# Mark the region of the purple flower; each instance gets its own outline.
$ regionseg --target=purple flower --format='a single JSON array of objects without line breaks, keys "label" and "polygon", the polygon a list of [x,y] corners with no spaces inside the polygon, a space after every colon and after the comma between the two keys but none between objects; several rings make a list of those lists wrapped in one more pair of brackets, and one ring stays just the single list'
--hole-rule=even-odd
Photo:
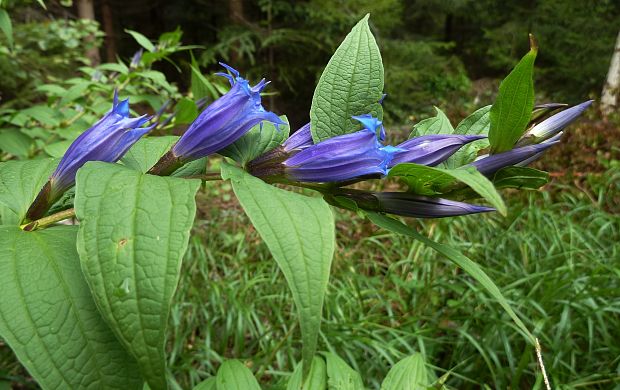
[{"label": "purple flower", "polygon": [[142,48],[138,50],[133,56],[130,63],[130,69],[134,69],[138,68],[139,65],[142,58],[143,53],[143,49]]},{"label": "purple flower", "polygon": [[231,90],[208,106],[198,117],[173,147],[172,151],[173,157],[182,162],[186,162],[201,158],[214,153],[236,141],[245,134],[255,125],[263,121],[268,121],[276,124],[285,124],[276,114],[267,111],[262,107],[260,93],[268,83],[264,79],[254,86],[250,86],[248,81],[239,76],[239,72],[225,64],[219,63],[233,74],[217,73],[228,78],[232,86]]},{"label": "purple flower", "polygon": [[117,94],[115,92],[113,107],[108,113],[90,128],[83,133],[70,145],[50,179],[51,190],[54,195],[59,195],[75,184],[76,171],[88,161],[116,162],[123,156],[136,141],[150,130],[154,126],[139,128],[151,119],[145,115],[135,118],[129,118],[129,99],[119,102]]},{"label": "purple flower", "polygon": [[296,131],[282,144],[282,148],[285,152],[289,153],[297,149],[301,150],[309,146],[313,145],[313,139],[312,139],[310,123],[308,123]]},{"label": "purple flower", "polygon": [[440,218],[495,211],[494,208],[476,205],[444,199],[421,196],[409,193],[397,192],[371,192],[348,189],[343,189],[326,198],[327,200],[336,205],[343,205],[343,203],[338,203],[338,198],[345,198],[354,201],[358,207],[365,210],[419,218]]},{"label": "purple flower", "polygon": [[544,152],[548,148],[560,142],[555,140],[552,142],[547,142],[535,145],[530,145],[514,149],[501,153],[485,156],[473,162],[469,165],[476,167],[483,175],[490,176],[502,168],[509,166],[516,165]]},{"label": "purple flower", "polygon": [[486,138],[485,136],[451,135],[446,135],[439,134],[435,135],[428,135],[412,138],[396,146],[401,151],[397,151],[389,165],[390,168],[400,163],[413,163],[430,166],[434,166],[446,160],[461,147],[466,144],[481,139]]},{"label": "purple flower", "polygon": [[521,139],[517,142],[517,146],[521,146],[529,144],[539,143],[554,136],[574,121],[594,102],[590,100],[564,110],[554,115],[539,123],[526,132]]},{"label": "purple flower", "polygon": [[396,149],[390,146],[384,146],[377,140],[376,129],[382,122],[371,123],[363,118],[363,126],[370,126],[354,133],[334,137],[305,148],[283,162],[285,176],[297,181],[316,182],[337,182],[346,181],[362,177],[387,174],[389,164]]},{"label": "purple flower", "polygon": [[116,92],[112,109],[90,128],[80,135],[68,148],[56,169],[50,177],[27,212],[26,219],[31,221],[39,218],[44,215],[47,211],[61,196],[67,190],[74,185],[77,172],[87,161],[117,162],[139,138],[152,129],[154,125],[147,127],[139,128],[152,118],[144,116],[129,118],[129,104],[128,99],[119,102]]}]

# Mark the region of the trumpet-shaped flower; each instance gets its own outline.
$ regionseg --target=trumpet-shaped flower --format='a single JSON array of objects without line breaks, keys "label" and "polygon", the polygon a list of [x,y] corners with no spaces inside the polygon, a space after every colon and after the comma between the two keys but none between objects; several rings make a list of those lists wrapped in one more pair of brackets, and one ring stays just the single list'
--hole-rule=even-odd
[{"label": "trumpet-shaped flower", "polygon": [[485,156],[473,162],[469,165],[476,167],[479,172],[486,176],[490,176],[502,168],[509,166],[517,165],[535,156],[540,157],[545,150],[559,142],[559,140],[555,140],[552,142],[546,142],[535,145],[530,145],[514,149],[501,153]]},{"label": "trumpet-shaped flower", "polygon": [[151,119],[145,115],[135,118],[129,118],[129,104],[128,99],[119,102],[116,92],[112,109],[90,128],[83,133],[70,145],[56,169],[28,211],[27,216],[30,220],[42,216],[53,203],[67,190],[74,185],[77,171],[88,161],[116,162],[127,152],[132,145],[155,126],[140,127]]},{"label": "trumpet-shaped flower", "polygon": [[485,136],[451,135],[446,135],[439,134],[435,135],[428,135],[412,138],[396,146],[401,151],[397,151],[389,165],[391,167],[401,163],[413,163],[430,166],[434,166],[446,160],[460,148],[466,144],[477,140],[485,138]]},{"label": "trumpet-shaped flower", "polygon": [[119,102],[115,93],[113,108],[94,125],[83,133],[70,145],[50,179],[51,188],[54,193],[62,193],[75,184],[76,171],[88,161],[116,162],[128,151],[131,146],[154,126],[139,128],[151,119],[145,115],[135,118],[129,118],[129,103],[128,99]]},{"label": "trumpet-shaped flower", "polygon": [[421,196],[409,193],[397,192],[372,192],[349,189],[344,189],[333,194],[337,197],[343,197],[354,201],[359,208],[371,211],[380,212],[404,216],[420,218],[441,218],[495,211],[493,208],[460,202],[444,199]]},{"label": "trumpet-shaped flower", "polygon": [[524,134],[522,138],[518,141],[517,146],[521,146],[529,144],[539,143],[552,137],[557,134],[574,121],[594,102],[590,100],[574,106],[555,114],[534,126]]},{"label": "trumpet-shaped flower", "polygon": [[351,180],[362,177],[387,174],[388,166],[397,148],[389,146],[384,146],[377,140],[376,128],[381,125],[380,120],[373,124],[368,121],[362,121],[365,128],[354,133],[334,137],[305,148],[283,162],[285,176],[297,181],[316,182],[337,182]]},{"label": "trumpet-shaped flower", "polygon": [[263,121],[268,121],[276,124],[285,124],[276,114],[267,111],[262,107],[260,93],[268,83],[264,79],[254,86],[250,86],[249,82],[240,76],[239,72],[225,64],[221,64],[233,74],[221,73],[217,74],[228,78],[232,87],[227,93],[215,101],[204,110],[172,148],[172,154],[178,161],[186,162],[204,157],[224,148],[237,140],[249,131],[254,126]]},{"label": "trumpet-shaped flower", "polygon": [[289,153],[296,149],[300,150],[312,145],[313,145],[313,141],[311,133],[311,128],[310,123],[308,123],[293,133],[290,137],[286,139],[282,145],[283,150],[288,153]]}]

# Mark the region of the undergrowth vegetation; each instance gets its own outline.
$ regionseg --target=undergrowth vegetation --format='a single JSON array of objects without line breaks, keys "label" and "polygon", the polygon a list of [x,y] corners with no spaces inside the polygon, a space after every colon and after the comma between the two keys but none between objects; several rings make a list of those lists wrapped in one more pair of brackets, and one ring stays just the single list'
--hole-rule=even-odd
[{"label": "undergrowth vegetation", "polygon": [[[378,388],[389,367],[414,351],[422,351],[441,378],[449,370],[446,383],[454,388],[541,388],[542,379],[535,363],[534,351],[509,318],[475,281],[431,250],[410,239],[382,231],[347,212],[338,213],[338,245],[325,305],[325,320],[320,338],[320,349],[334,351],[365,376],[368,388]],[[462,250],[488,272],[521,315],[533,322],[526,324],[539,335],[549,376],[564,388],[611,388],[620,381],[620,346],[617,342],[620,320],[620,250],[620,217],[597,207],[585,193],[555,184],[551,190],[560,200],[553,204],[546,193],[532,193],[511,203],[508,219],[492,214],[481,219],[464,217],[424,223],[432,238]],[[273,389],[284,388],[287,378],[299,357],[292,351],[299,351],[299,340],[293,303],[285,282],[274,261],[238,205],[232,199],[215,220],[206,212],[196,223],[185,262],[171,322],[169,339],[170,367],[178,381],[178,388],[187,388],[216,371],[220,361],[231,357],[244,358],[263,383],[270,382]],[[617,172],[609,171],[608,180],[588,189],[604,198],[617,190]],[[216,194],[228,194],[228,185],[212,185],[201,201],[206,211]]]}]

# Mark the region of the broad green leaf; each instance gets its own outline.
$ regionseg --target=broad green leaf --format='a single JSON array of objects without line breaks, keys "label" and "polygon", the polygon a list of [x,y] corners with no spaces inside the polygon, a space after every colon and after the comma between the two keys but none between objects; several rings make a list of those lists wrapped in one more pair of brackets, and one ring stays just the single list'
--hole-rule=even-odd
[{"label": "broad green leaf", "polygon": [[549,173],[532,168],[522,167],[507,167],[498,171],[493,178],[493,183],[496,188],[512,188],[536,190],[548,183],[549,179]]},{"label": "broad green leaf", "polygon": [[437,115],[434,117],[425,119],[416,124],[411,132],[410,137],[415,137],[427,135],[444,134],[452,134],[454,130],[448,118],[443,111],[436,107],[435,108]]},{"label": "broad green leaf", "polygon": [[21,362],[43,389],[140,389],[142,384],[135,361],[122,347],[99,313],[82,274],[75,245],[77,226],[59,226],[32,232],[24,232],[17,227],[0,226],[0,286],[2,298],[0,302],[0,336],[7,341]]},{"label": "broad green leaf", "polygon": [[199,69],[198,65],[192,55],[192,64],[190,65],[191,71],[191,84],[190,88],[194,99],[198,100],[207,97],[214,99],[220,96],[217,90],[211,82],[203,75]]},{"label": "broad green leaf", "polygon": [[310,371],[305,381],[303,379],[303,375],[302,364],[298,364],[293,374],[290,378],[287,386],[287,390],[327,390],[327,374],[325,361],[316,355],[312,360]]},{"label": "broad green leaf", "polygon": [[6,38],[10,48],[12,49],[14,44],[13,39],[13,34],[12,23],[10,17],[8,13],[5,9],[0,8],[0,30],[2,31]]},{"label": "broad green leaf", "polygon": [[447,258],[461,268],[482,285],[487,291],[502,307],[532,344],[536,344],[534,337],[512,309],[509,303],[495,284],[479,265],[474,262],[455,249],[436,242],[423,235],[406,225],[397,220],[378,213],[366,212],[369,219],[375,224],[380,227],[395,233],[412,237],[417,240],[430,247]]},{"label": "broad green leaf", "polygon": [[393,366],[388,373],[381,386],[381,390],[425,390],[429,387],[430,383],[425,365],[424,359],[421,354],[415,352],[414,354],[400,361]]},{"label": "broad green leaf", "polygon": [[322,198],[309,197],[274,187],[229,164],[222,164],[222,175],[224,179],[230,179],[235,193],[248,216],[266,244],[284,275],[292,292],[299,315],[303,343],[302,354],[305,373],[309,368],[316,349],[322,314],[322,308],[330,272],[330,268],[335,246],[335,229],[332,211]]},{"label": "broad green leaf", "polygon": [[85,92],[91,84],[90,80],[85,82],[81,82],[70,87],[62,98],[59,104],[63,106],[83,96],[84,96]]},{"label": "broad green leaf", "polygon": [[151,41],[146,37],[142,34],[133,30],[125,29],[125,32],[129,33],[136,41],[138,44],[150,52],[154,52],[155,51],[155,47]]},{"label": "broad green leaf", "polygon": [[203,381],[194,387],[193,390],[215,390],[217,389],[216,382],[216,377],[211,377]]},{"label": "broad green leaf", "polygon": [[255,126],[247,133],[235,142],[224,149],[217,152],[220,154],[231,158],[240,164],[245,166],[246,164],[262,154],[280,145],[288,137],[290,129],[288,125],[288,119],[285,115],[280,117],[287,124],[276,127],[272,122],[263,122],[261,130],[260,124]]},{"label": "broad green leaf", "polygon": [[66,152],[69,147],[73,142],[73,140],[66,140],[57,142],[44,146],[43,150],[51,157],[56,158],[61,158]]},{"label": "broad green leaf", "polygon": [[[488,135],[490,123],[490,115],[491,105],[479,109],[464,119],[459,123],[454,131],[455,134],[468,135]],[[485,139],[478,140],[465,145],[452,155],[445,163],[446,167],[452,169],[457,168],[472,162],[476,159],[479,151],[489,146],[489,142],[486,137]]]},{"label": "broad green leaf", "polygon": [[182,257],[185,253],[195,213],[194,197],[201,181],[149,175],[119,165],[99,162],[89,162],[77,172],[75,207],[80,226],[77,245],[83,272],[99,308],[124,347],[137,359],[141,373],[152,390],[167,389],[164,351],[166,330],[172,298],[178,282]]},{"label": "broad green leaf", "polygon": [[364,385],[361,377],[359,373],[351,368],[345,361],[335,354],[329,352],[322,354],[325,356],[326,364],[326,370],[328,379],[327,384],[329,390],[357,390],[364,389]]},{"label": "broad green leaf", "polygon": [[460,181],[465,184],[485,199],[503,215],[506,215],[507,211],[506,207],[501,197],[494,187],[492,182],[485,177],[473,167],[462,167],[458,169],[445,169],[430,167],[422,165],[409,163],[395,165],[389,172],[388,177],[397,177],[404,181],[409,187],[410,191],[422,195],[432,196],[447,193],[457,188]]},{"label": "broad green leaf", "polygon": [[227,360],[222,364],[218,370],[216,378],[216,386],[217,390],[260,390],[260,386],[250,370],[247,367],[237,360]]},{"label": "broad green leaf", "polygon": [[368,24],[369,15],[366,15],[351,31],[334,53],[322,74],[313,95],[310,113],[312,137],[315,143],[339,135],[350,133],[361,129],[361,124],[350,117],[370,113],[381,120],[383,111],[379,102],[382,96],[384,81],[384,71],[380,52]]},{"label": "broad green leaf", "polygon": [[0,202],[12,211],[16,218],[9,221],[2,221],[6,224],[19,224],[25,215],[28,209],[47,180],[57,165],[57,160],[51,159],[41,159],[39,160],[17,161],[11,161],[0,163]]},{"label": "broad green leaf", "polygon": [[28,136],[24,134],[17,129],[4,129],[0,131],[0,150],[13,155],[21,157],[27,157],[29,153],[30,149],[33,144],[33,140]]},{"label": "broad green leaf", "polygon": [[198,115],[197,107],[194,101],[190,99],[186,98],[182,98],[177,104],[176,109],[175,119],[175,123],[180,124],[188,124],[194,121]]},{"label": "broad green leaf", "polygon": [[531,50],[525,55],[507,77],[501,82],[498,94],[490,112],[490,121],[489,140],[491,148],[491,153],[501,153],[512,149],[516,142],[523,134],[530,120],[534,104],[534,95],[533,76],[534,64],[537,53],[536,45],[532,44]]},{"label": "broad green leaf", "polygon": [[147,172],[172,146],[178,138],[174,136],[160,136],[156,137],[149,137],[143,138],[136,142],[122,158],[121,161],[127,167],[143,172]]}]

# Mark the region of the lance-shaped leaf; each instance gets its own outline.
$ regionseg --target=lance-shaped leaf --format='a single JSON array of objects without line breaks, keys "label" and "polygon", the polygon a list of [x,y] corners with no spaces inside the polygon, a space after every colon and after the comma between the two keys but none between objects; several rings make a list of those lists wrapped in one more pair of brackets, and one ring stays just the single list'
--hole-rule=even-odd
[{"label": "lance-shaped leaf", "polygon": [[234,191],[245,211],[268,247],[283,273],[291,290],[299,314],[303,344],[302,355],[304,366],[304,372],[308,372],[316,347],[321,320],[324,297],[327,286],[335,244],[335,230],[333,214],[324,199],[305,196],[271,186],[241,170],[225,163],[222,168],[222,177],[231,180]]},{"label": "lance-shaped leaf", "polygon": [[327,377],[326,364],[324,360],[318,356],[315,356],[312,360],[311,367],[307,376],[304,381],[302,366],[301,364],[297,366],[293,374],[290,378],[287,385],[287,390],[326,390],[327,386]]},{"label": "lance-shaped leaf", "polygon": [[534,105],[534,95],[533,76],[534,64],[537,53],[537,46],[532,36],[530,36],[531,44],[531,49],[520,61],[507,77],[500,84],[498,95],[490,111],[490,121],[489,140],[491,147],[491,153],[498,153],[510,150],[524,133],[527,125],[529,123]]},{"label": "lance-shaped leaf", "polygon": [[0,226],[0,290],[0,335],[11,347],[21,362],[43,389],[141,389],[142,383],[135,360],[125,351],[99,313],[80,269],[79,260],[75,245],[77,226],[60,226],[33,232],[25,232],[16,227]]},{"label": "lance-shaped leaf", "polygon": [[411,132],[410,137],[416,137],[428,135],[447,134],[452,134],[454,130],[448,118],[442,110],[437,107],[435,107],[437,114],[435,117],[428,118],[421,121],[416,124]]},{"label": "lance-shaped leaf", "polygon": [[409,187],[410,191],[422,195],[436,195],[449,192],[457,187],[461,181],[485,199],[503,215],[506,215],[507,209],[505,204],[491,182],[473,167],[465,167],[457,169],[443,169],[424,166],[416,164],[407,163],[397,165],[390,170],[388,177],[397,177],[404,181]]},{"label": "lance-shaped leaf", "polygon": [[433,249],[461,268],[482,285],[487,291],[502,307],[533,346],[535,343],[535,339],[526,326],[516,314],[511,307],[509,302],[503,295],[498,287],[479,265],[455,249],[436,242],[423,235],[406,225],[397,220],[378,213],[366,212],[367,216],[373,223],[382,228],[395,233],[412,237]]},{"label": "lance-shaped leaf", "polygon": [[[454,130],[454,134],[471,135],[488,135],[490,124],[490,115],[491,105],[479,109],[461,121]],[[453,169],[467,164],[475,160],[479,151],[488,147],[489,143],[488,138],[484,138],[468,144],[462,147],[449,158],[445,163],[447,168]]]},{"label": "lance-shaped leaf", "polygon": [[368,24],[369,15],[366,15],[351,31],[335,52],[322,74],[314,93],[310,112],[312,136],[315,143],[325,140],[334,136],[346,134],[361,129],[361,124],[351,117],[369,113],[382,120],[382,107],[379,102],[383,96],[384,72],[380,51]]},{"label": "lance-shaped leaf", "polygon": [[360,374],[349,366],[344,360],[334,353],[329,352],[327,353],[323,353],[326,363],[326,368],[328,380],[328,388],[335,390],[357,390],[364,389],[364,385]]},{"label": "lance-shaped leaf", "polygon": [[89,162],[78,172],[75,202],[76,214],[80,222],[78,249],[84,274],[97,304],[103,315],[124,346],[137,360],[142,374],[152,390],[167,389],[164,349],[166,329],[172,298],[178,282],[182,256],[185,252],[195,213],[194,197],[200,181],[147,175],[115,164]]}]

